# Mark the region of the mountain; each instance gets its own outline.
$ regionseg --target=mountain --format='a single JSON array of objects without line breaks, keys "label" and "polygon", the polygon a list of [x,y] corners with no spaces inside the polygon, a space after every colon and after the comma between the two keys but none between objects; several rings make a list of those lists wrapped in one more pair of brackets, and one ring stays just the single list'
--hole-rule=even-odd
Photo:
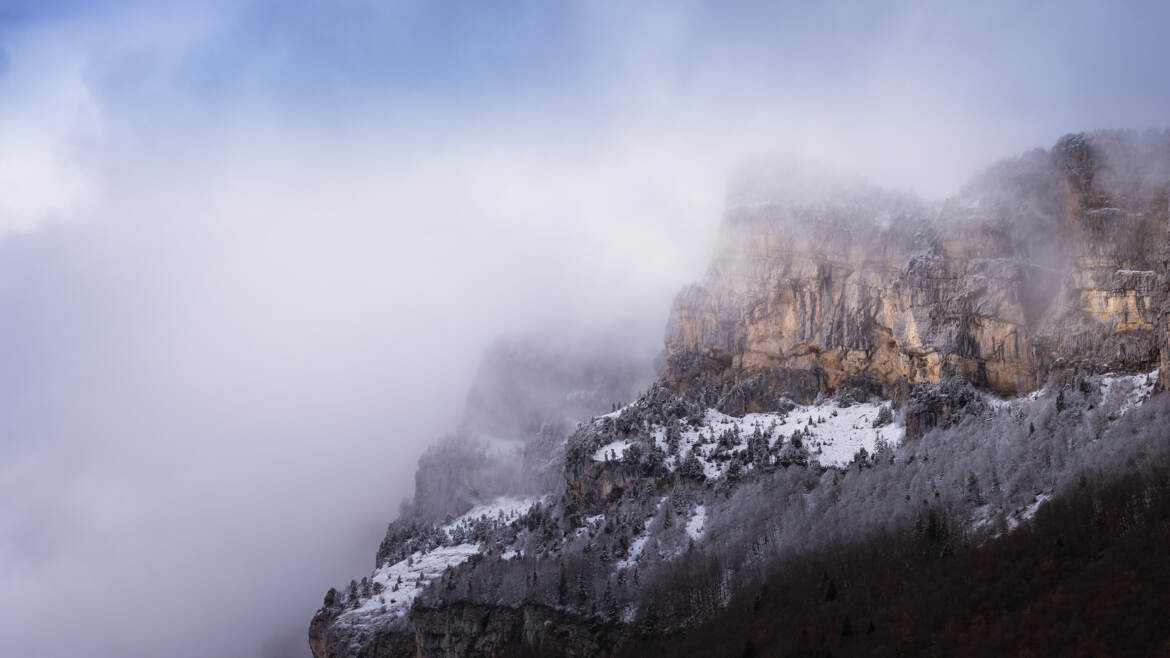
[{"label": "mountain", "polygon": [[946,202],[930,203],[791,158],[751,163],[734,177],[715,255],[701,281],[680,291],[669,315],[659,376],[651,381],[649,357],[526,342],[497,345],[486,357],[459,430],[420,459],[415,496],[390,526],[371,575],[327,594],[308,631],[314,656],[771,655],[1054,655],[1075,652],[1140,655],[1167,647],[1160,621],[1170,609],[1170,571],[1148,549],[1170,538],[1170,397],[1159,369],[1169,358],[1170,132],[1101,132],[1063,136],[1054,146],[994,164]]},{"label": "mountain", "polygon": [[[1073,364],[1101,370],[1150,370],[1159,359],[1155,297],[1159,248],[1166,239],[1165,136],[1148,145],[1141,136],[1124,133],[1066,136],[1050,151],[1036,151],[987,169],[958,196],[935,208],[880,190],[830,181],[794,200],[752,179],[734,186],[718,253],[703,281],[682,291],[671,313],[666,340],[671,366],[667,381],[685,389],[696,376],[744,386],[749,397],[757,380],[760,395],[814,396],[846,384],[899,400],[912,385],[957,376],[980,388],[1007,395],[1034,391],[1052,371]],[[744,408],[768,407],[768,401],[748,398]]]}]

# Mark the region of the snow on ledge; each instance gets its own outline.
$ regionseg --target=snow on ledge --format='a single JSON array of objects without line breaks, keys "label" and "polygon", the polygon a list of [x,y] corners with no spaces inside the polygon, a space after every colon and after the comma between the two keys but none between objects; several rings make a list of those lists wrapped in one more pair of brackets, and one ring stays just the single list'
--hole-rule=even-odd
[{"label": "snow on ledge", "polygon": [[466,543],[453,546],[444,546],[425,553],[416,552],[407,558],[394,564],[384,566],[376,570],[371,581],[384,587],[382,592],[363,599],[360,606],[345,613],[342,617],[362,617],[377,615],[405,616],[419,593],[435,578],[441,575],[447,567],[459,565],[481,551],[481,545]]},{"label": "snow on ledge", "polygon": [[1119,412],[1123,414],[1138,406],[1149,397],[1156,387],[1159,376],[1159,369],[1149,373],[1133,375],[1107,375],[1102,377],[1102,400],[1108,400],[1111,395],[1124,396],[1121,402]]},{"label": "snow on ledge", "polygon": [[626,451],[631,446],[631,441],[627,440],[617,440],[603,446],[594,453],[592,459],[600,462],[619,460],[623,458]]},{"label": "snow on ledge", "polygon": [[[750,413],[740,417],[731,416],[710,408],[706,412],[700,426],[684,428],[680,438],[678,456],[670,456],[666,461],[667,468],[674,470],[687,455],[693,453],[699,459],[707,479],[717,479],[726,472],[727,463],[716,458],[718,438],[729,430],[736,435],[736,443],[729,452],[746,451],[748,439],[759,430],[772,448],[779,442],[790,443],[792,435],[799,431],[809,459],[825,466],[845,467],[862,448],[871,455],[881,442],[893,446],[902,443],[905,433],[904,423],[894,421],[879,427],[872,426],[887,402],[872,402],[856,403],[843,407],[831,400],[811,405],[797,405],[787,413]],[[670,454],[663,427],[655,425],[650,432],[656,445]],[[593,457],[600,462],[612,451],[617,454],[619,445],[629,442],[619,441],[601,447]]]},{"label": "snow on ledge", "polygon": [[[1153,392],[1159,380],[1160,373],[1159,368],[1147,373],[1130,374],[1108,373],[1099,376],[1101,399],[1106,402],[1112,396],[1119,396],[1119,414],[1123,415],[1144,402]],[[983,400],[995,411],[1007,410],[1024,403],[1036,402],[1045,398],[1050,392],[1045,386],[1036,390],[1011,398],[1002,398],[987,393],[983,393]]]},{"label": "snow on ledge", "polygon": [[506,522],[512,521],[527,513],[535,504],[541,502],[543,498],[525,498],[501,496],[490,502],[477,505],[463,515],[444,525],[443,529],[449,532],[455,529],[461,524],[476,521],[485,517],[492,520],[501,519]]}]

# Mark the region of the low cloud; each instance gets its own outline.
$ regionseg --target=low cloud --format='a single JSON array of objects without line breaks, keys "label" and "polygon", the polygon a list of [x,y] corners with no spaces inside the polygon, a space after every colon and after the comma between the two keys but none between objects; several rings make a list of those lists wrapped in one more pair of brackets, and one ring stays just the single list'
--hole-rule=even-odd
[{"label": "low cloud", "polygon": [[[637,315],[631,344],[655,346],[674,290],[701,275],[717,228],[728,176],[743,159],[789,150],[928,196],[945,196],[990,159],[1048,143],[1067,130],[1143,125],[1170,100],[1164,75],[1139,86],[1109,75],[1124,59],[1139,73],[1156,65],[1130,42],[1103,67],[1070,74],[1058,54],[1087,58],[1068,34],[1039,31],[1029,46],[1046,48],[1043,68],[1019,70],[1025,31],[1002,6],[964,11],[917,7],[875,16],[851,2],[812,12],[738,14],[702,4],[620,11],[587,3],[509,11],[508,44],[493,39],[499,16],[442,17],[432,5],[343,3],[283,13],[265,2],[200,9],[66,8],[5,26],[0,93],[0,306],[7,320],[0,332],[0,582],[0,633],[16,655],[290,655],[325,590],[368,570],[385,524],[412,488],[415,459],[429,441],[454,428],[482,348],[500,333],[596,326]],[[1098,5],[1062,10],[1061,29],[1098,20]],[[1111,79],[1109,106],[1082,101],[1104,79]],[[977,28],[954,54],[948,37]],[[1014,70],[1002,83],[978,70]],[[1117,25],[1146,24],[1126,14]],[[992,46],[1011,27],[1002,52]]]}]

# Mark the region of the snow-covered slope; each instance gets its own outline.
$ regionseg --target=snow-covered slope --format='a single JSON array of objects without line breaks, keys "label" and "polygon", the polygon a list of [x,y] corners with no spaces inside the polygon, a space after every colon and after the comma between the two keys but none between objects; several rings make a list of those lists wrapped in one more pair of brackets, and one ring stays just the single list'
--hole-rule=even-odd
[{"label": "snow-covered slope", "polygon": [[[705,477],[715,479],[727,474],[728,461],[719,457],[747,451],[749,439],[758,434],[766,440],[769,449],[776,449],[796,436],[810,459],[824,466],[840,467],[849,464],[862,449],[870,456],[884,444],[891,447],[900,444],[906,434],[904,425],[891,419],[874,426],[884,408],[890,406],[884,402],[865,402],[842,406],[833,399],[810,405],[797,405],[788,412],[750,413],[738,418],[712,409],[707,409],[700,423],[688,426],[681,434],[676,455],[667,440],[667,427],[660,425],[652,426],[650,432],[656,446],[668,454],[664,464],[672,471],[691,453],[702,462]],[[594,452],[592,458],[600,462],[622,460],[633,441],[627,439],[619,439],[603,445]],[[600,419],[614,418],[616,414],[608,414]]]}]

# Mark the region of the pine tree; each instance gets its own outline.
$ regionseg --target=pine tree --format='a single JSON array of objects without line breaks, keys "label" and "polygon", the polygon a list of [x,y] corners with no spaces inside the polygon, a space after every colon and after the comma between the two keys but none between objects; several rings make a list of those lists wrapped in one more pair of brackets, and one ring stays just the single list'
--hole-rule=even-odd
[{"label": "pine tree", "polygon": [[351,580],[348,590],[349,598],[352,607],[357,608],[360,604],[360,600],[358,588],[358,584],[356,580]]},{"label": "pine tree", "polygon": [[323,606],[326,610],[333,610],[337,608],[339,604],[338,598],[340,593],[334,588],[330,588],[324,597]]},{"label": "pine tree", "polygon": [[732,482],[737,481],[742,477],[742,466],[739,460],[733,458],[727,470],[726,475],[727,479]]},{"label": "pine tree", "polygon": [[967,501],[974,505],[983,505],[983,497],[978,479],[973,471],[969,473],[967,481]]},{"label": "pine tree", "polygon": [[576,599],[578,606],[582,607],[589,601],[587,585],[584,574],[579,572],[577,576],[577,595]]},{"label": "pine tree", "polygon": [[693,448],[679,467],[679,474],[684,478],[700,481],[704,481],[705,477],[702,465],[695,453]]},{"label": "pine tree", "polygon": [[619,611],[617,600],[608,581],[602,598],[603,613],[611,619],[616,619]]}]

